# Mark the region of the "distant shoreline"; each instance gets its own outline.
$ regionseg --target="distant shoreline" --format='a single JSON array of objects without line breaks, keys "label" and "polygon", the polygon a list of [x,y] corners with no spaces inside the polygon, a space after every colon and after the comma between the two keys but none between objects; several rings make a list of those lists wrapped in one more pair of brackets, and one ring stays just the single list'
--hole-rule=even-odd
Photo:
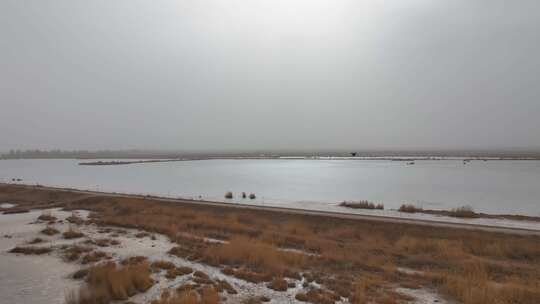
[{"label": "distant shoreline", "polygon": [[105,161],[85,162],[81,162],[77,165],[88,166],[100,166],[119,165],[125,165],[143,163],[151,163],[164,162],[168,162],[183,161],[180,159],[167,159],[165,160],[147,160],[127,161]]},{"label": "distant shoreline", "polygon": [[406,155],[356,156],[346,156],[330,155],[324,156],[312,155],[286,155],[272,156],[263,155],[259,156],[199,156],[177,157],[133,157],[129,156],[111,157],[32,157],[10,158],[0,158],[0,160],[29,160],[33,159],[40,160],[45,160],[49,159],[54,160],[64,159],[67,160],[81,160],[80,165],[119,165],[143,163],[168,162],[188,161],[209,160],[377,160],[400,161],[408,162],[413,161],[427,161],[450,160],[463,161],[467,162],[474,161],[515,161],[519,160],[532,161],[539,161],[540,157],[506,157],[502,156],[498,157],[490,156],[428,156]]},{"label": "distant shoreline", "polygon": [[191,161],[214,160],[352,160],[381,160],[401,162],[408,162],[408,165],[414,165],[414,161],[440,161],[449,160],[462,161],[466,163],[473,161],[516,161],[521,160],[536,161],[540,160],[539,158],[504,158],[482,157],[475,158],[465,157],[410,157],[406,156],[392,157],[385,156],[377,157],[351,157],[329,156],[281,156],[279,157],[220,157],[192,158],[170,159],[133,160],[94,161],[88,162],[81,162],[77,165],[86,166],[103,166],[126,165],[134,164],[155,163],[170,162]]}]

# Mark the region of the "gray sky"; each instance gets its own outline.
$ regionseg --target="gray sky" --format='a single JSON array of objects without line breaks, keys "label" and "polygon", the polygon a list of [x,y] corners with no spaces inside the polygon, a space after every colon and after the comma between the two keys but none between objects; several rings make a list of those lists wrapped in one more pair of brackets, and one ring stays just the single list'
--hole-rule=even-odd
[{"label": "gray sky", "polygon": [[115,0],[88,1],[64,0],[1,0],[0,5],[0,151],[13,148],[112,149],[141,148],[164,149],[325,149],[496,148],[540,146],[540,2],[536,0],[390,0],[189,0],[163,1]]}]

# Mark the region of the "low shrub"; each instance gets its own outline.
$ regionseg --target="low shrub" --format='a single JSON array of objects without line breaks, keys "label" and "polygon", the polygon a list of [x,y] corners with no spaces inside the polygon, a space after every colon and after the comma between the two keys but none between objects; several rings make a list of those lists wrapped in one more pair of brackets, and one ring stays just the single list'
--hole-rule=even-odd
[{"label": "low shrub", "polygon": [[423,208],[414,206],[415,205],[409,204],[402,204],[399,209],[398,211],[407,213],[411,213],[422,212],[423,210]]},{"label": "low shrub", "polygon": [[474,218],[478,217],[478,214],[475,212],[474,211],[472,207],[468,206],[461,206],[463,207],[456,208],[449,211],[449,216],[461,218]]}]

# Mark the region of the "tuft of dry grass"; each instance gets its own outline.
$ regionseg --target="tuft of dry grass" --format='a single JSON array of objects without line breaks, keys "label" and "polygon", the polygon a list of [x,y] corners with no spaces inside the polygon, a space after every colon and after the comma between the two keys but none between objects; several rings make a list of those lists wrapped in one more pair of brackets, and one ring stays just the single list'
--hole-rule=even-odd
[{"label": "tuft of dry grass", "polygon": [[71,227],[69,229],[62,234],[65,239],[74,239],[83,237],[84,235],[82,232],[75,230]]},{"label": "tuft of dry grass", "polygon": [[215,288],[211,286],[205,286],[196,290],[194,286],[190,285],[183,285],[175,292],[171,292],[167,290],[161,294],[160,299],[152,301],[150,304],[217,304],[221,303],[220,299],[219,294]]},{"label": "tuft of dry grass", "polygon": [[237,292],[231,284],[225,280],[216,280],[216,286],[219,292],[224,291],[225,291],[229,294],[237,294]]},{"label": "tuft of dry grass", "polygon": [[160,260],[152,262],[151,267],[155,269],[167,270],[176,268],[175,267],[175,264],[169,261]]},{"label": "tuft of dry grass", "polygon": [[32,246],[24,247],[18,247],[18,246],[8,251],[11,253],[15,253],[27,255],[40,255],[50,253],[52,250],[52,248],[46,247],[36,247]]},{"label": "tuft of dry grass", "polygon": [[269,288],[276,291],[287,291],[288,287],[287,281],[282,278],[278,277],[276,277],[267,285],[268,287]]},{"label": "tuft of dry grass", "polygon": [[172,293],[167,291],[163,292],[160,298],[149,303],[152,304],[200,304],[199,296],[195,290],[188,290],[176,293]]},{"label": "tuft of dry grass", "polygon": [[94,251],[83,256],[81,262],[83,264],[95,263],[101,261],[101,260],[109,258],[107,254],[105,252],[99,251]]},{"label": "tuft of dry grass", "polygon": [[339,296],[329,291],[322,289],[314,288],[307,291],[307,293],[300,293],[296,294],[295,298],[299,301],[303,302],[307,302],[317,304],[329,304],[334,303],[340,299]]},{"label": "tuft of dry grass", "polygon": [[118,240],[114,239],[104,238],[100,238],[102,239],[89,239],[85,241],[86,244],[91,245],[95,245],[99,247],[107,247],[115,245],[119,245],[120,243]]},{"label": "tuft of dry grass", "polygon": [[41,231],[41,233],[50,236],[61,233],[60,232],[60,231],[51,226],[47,226],[46,228]]},{"label": "tuft of dry grass", "polygon": [[28,242],[28,244],[38,244],[44,242],[44,240],[38,237],[36,238],[35,238]]},{"label": "tuft of dry grass", "polygon": [[56,221],[58,219],[52,215],[50,211],[43,211],[41,215],[38,218],[38,220],[48,222],[52,221]]},{"label": "tuft of dry grass", "polygon": [[68,222],[73,224],[80,225],[84,223],[84,220],[78,216],[73,212],[72,215],[65,219],[68,221]]},{"label": "tuft of dry grass", "polygon": [[193,269],[192,269],[189,267],[176,267],[168,269],[167,268],[166,278],[170,279],[174,279],[178,276],[188,275],[189,274],[193,273]]},{"label": "tuft of dry grass", "polygon": [[85,268],[78,270],[72,274],[72,278],[77,280],[82,279],[88,275],[89,271],[89,269]]},{"label": "tuft of dry grass", "polygon": [[137,238],[141,238],[150,237],[150,233],[146,232],[139,232],[135,234],[136,239]]},{"label": "tuft of dry grass", "polygon": [[79,259],[82,254],[92,251],[92,248],[88,247],[85,247],[77,245],[72,245],[74,246],[68,246],[64,248],[63,249],[63,256],[65,260],[69,262],[73,262]]},{"label": "tuft of dry grass", "polygon": [[219,295],[215,288],[212,286],[204,286],[201,292],[201,304],[216,304],[220,303],[220,300]]},{"label": "tuft of dry grass", "polygon": [[142,263],[147,262],[148,258],[144,256],[133,256],[122,260],[121,263],[122,265],[126,266],[133,265],[137,265]]},{"label": "tuft of dry grass", "polygon": [[3,211],[3,214],[7,215],[12,214],[29,213],[30,211],[30,209],[17,207],[13,207]]}]

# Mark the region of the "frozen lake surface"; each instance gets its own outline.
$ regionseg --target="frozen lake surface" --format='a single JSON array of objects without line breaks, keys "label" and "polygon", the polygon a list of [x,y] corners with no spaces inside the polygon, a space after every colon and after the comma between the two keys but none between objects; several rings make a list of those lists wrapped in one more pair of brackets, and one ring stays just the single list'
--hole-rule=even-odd
[{"label": "frozen lake surface", "polygon": [[[136,164],[113,166],[78,166],[78,160],[0,160],[0,182],[10,182],[14,178],[22,179],[21,183],[37,184],[112,192],[144,194],[223,201],[225,192],[233,191],[236,197],[229,202],[237,202],[309,209],[347,212],[352,211],[335,205],[342,200],[368,200],[384,204],[387,209],[397,209],[403,203],[412,203],[427,209],[449,209],[466,205],[472,206],[476,211],[497,214],[515,214],[540,216],[540,161],[517,160],[501,161],[472,161],[466,164],[461,160],[417,160],[413,166],[406,162],[385,160],[314,160],[292,159],[256,159],[230,160],[213,160]],[[239,194],[243,192],[257,194],[257,200],[241,199]]]}]

